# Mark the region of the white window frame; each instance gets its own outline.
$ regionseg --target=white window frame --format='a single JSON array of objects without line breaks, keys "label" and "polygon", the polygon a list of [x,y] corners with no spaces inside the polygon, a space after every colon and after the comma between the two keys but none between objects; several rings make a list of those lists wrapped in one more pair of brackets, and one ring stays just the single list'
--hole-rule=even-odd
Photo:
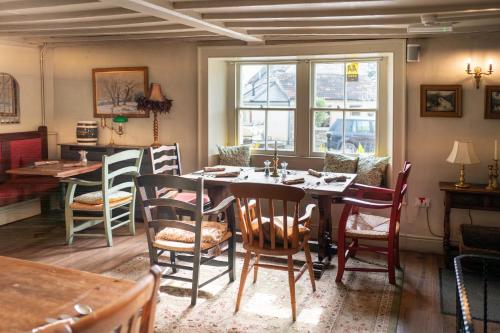
[{"label": "white window frame", "polygon": [[[311,61],[310,78],[309,82],[310,86],[310,103],[309,110],[310,124],[309,132],[310,148],[309,146],[310,156],[317,157],[323,156],[327,150],[323,152],[315,151],[315,144],[314,142],[315,132],[314,113],[318,111],[333,112],[343,112],[343,140],[345,140],[345,136],[346,126],[345,128],[346,113],[351,112],[375,112],[375,148],[373,153],[369,155],[377,155],[379,151],[380,141],[380,127],[381,105],[382,94],[381,87],[381,64],[382,58],[344,58],[346,59],[316,60]],[[345,70],[345,64],[352,62],[377,62],[377,104],[375,109],[352,109],[346,108],[347,98],[347,82]],[[316,88],[316,84],[315,80],[316,74],[316,64],[327,64],[330,63],[344,63],[344,108],[319,108],[315,106]],[[343,149],[340,153],[352,155],[359,155],[345,152],[345,145],[343,145]]]},{"label": "white window frame", "polygon": [[[288,155],[292,156],[296,155],[297,149],[297,120],[299,92],[297,87],[298,83],[298,71],[299,67],[297,61],[281,61],[277,60],[275,61],[269,60],[271,61],[264,60],[266,61],[248,61],[236,62],[235,89],[235,118],[236,122],[235,137],[235,144],[243,144],[239,142],[240,120],[240,111],[266,111],[265,120],[265,142],[264,149],[258,149],[252,148],[252,152],[259,154],[270,154],[275,150],[271,148],[269,150],[268,147],[269,143],[267,139],[268,121],[268,111],[289,111],[293,112],[294,118],[294,146],[292,150],[282,150],[278,149],[280,155]],[[296,96],[295,107],[283,108],[269,107],[269,90],[267,93],[267,107],[245,107],[241,106],[241,65],[266,65],[268,68],[268,74],[270,65],[289,65],[291,64],[295,65],[296,75]],[[267,76],[267,88],[269,88],[269,74]]]}]

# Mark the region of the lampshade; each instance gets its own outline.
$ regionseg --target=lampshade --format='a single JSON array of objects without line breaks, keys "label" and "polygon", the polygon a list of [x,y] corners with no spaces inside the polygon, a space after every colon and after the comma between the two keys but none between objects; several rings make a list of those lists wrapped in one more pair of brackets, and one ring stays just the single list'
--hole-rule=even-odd
[{"label": "lampshade", "polygon": [[127,117],[122,115],[118,115],[113,118],[113,122],[118,123],[124,123],[128,122],[128,118]]},{"label": "lampshade", "polygon": [[152,101],[158,102],[162,102],[166,100],[165,96],[163,94],[161,89],[161,85],[158,83],[152,83],[150,89],[150,95],[148,99]]},{"label": "lampshade", "polygon": [[457,164],[475,164],[480,162],[476,154],[475,153],[474,148],[471,142],[467,142],[455,141],[451,152],[447,159],[447,162]]}]

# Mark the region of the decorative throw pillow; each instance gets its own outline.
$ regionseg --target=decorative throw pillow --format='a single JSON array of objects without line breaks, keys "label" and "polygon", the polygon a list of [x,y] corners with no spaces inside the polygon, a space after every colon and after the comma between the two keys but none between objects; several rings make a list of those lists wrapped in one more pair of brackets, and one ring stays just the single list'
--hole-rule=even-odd
[{"label": "decorative throw pillow", "polygon": [[[77,202],[82,204],[93,205],[99,205],[103,203],[102,191],[95,191],[80,195],[74,198],[74,202]],[[110,203],[121,201],[132,197],[132,194],[130,192],[122,191],[117,191],[109,194],[109,199]]]},{"label": "decorative throw pillow", "polygon": [[356,173],[358,165],[358,156],[352,156],[336,153],[326,153],[324,161],[324,166],[323,171],[328,172],[351,173]]},{"label": "decorative throw pillow", "polygon": [[357,173],[356,183],[374,186],[380,186],[385,175],[389,160],[389,157],[360,156],[358,164]]},{"label": "decorative throw pillow", "polygon": [[250,146],[240,145],[242,146],[218,146],[219,154],[219,164],[222,165],[237,166],[241,166],[245,167],[250,166]]}]

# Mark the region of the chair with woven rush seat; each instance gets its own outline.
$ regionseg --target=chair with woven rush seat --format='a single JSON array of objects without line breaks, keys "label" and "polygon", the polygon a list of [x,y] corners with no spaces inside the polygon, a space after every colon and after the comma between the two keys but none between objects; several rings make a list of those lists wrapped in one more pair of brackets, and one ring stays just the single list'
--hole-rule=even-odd
[{"label": "chair with woven rush seat", "polygon": [[[299,218],[300,201],[305,197],[305,191],[299,188],[282,185],[270,184],[240,183],[230,184],[230,189],[237,202],[241,233],[243,240],[243,246],[246,251],[241,276],[235,311],[239,310],[241,300],[247,276],[250,270],[254,268],[254,283],[256,282],[259,267],[288,271],[293,321],[296,320],[295,284],[307,268],[310,278],[313,291],[315,291],[315,284],[312,261],[308,243],[310,232],[311,215],[315,205],[311,204],[306,207],[306,213]],[[287,256],[287,266],[264,263],[260,263],[261,255],[270,256]],[[305,253],[306,263],[299,269],[294,268],[293,256],[303,249]],[[283,214],[279,216],[275,215],[275,202],[281,201]],[[265,200],[268,206],[268,216],[262,216],[263,206],[260,200]],[[289,204],[293,206],[291,210],[293,217],[288,216]],[[253,253],[255,253],[255,259],[251,262]]]},{"label": "chair with woven rush seat", "polygon": [[[192,283],[191,305],[196,305],[198,289],[224,275],[228,273],[230,281],[234,281],[235,253],[235,236],[233,204],[235,198],[229,197],[221,201],[217,207],[209,210],[204,210],[203,197],[204,183],[202,178],[192,179],[169,175],[145,175],[134,178],[138,189],[140,205],[142,209],[148,244],[151,265],[157,265],[171,268],[172,272],[168,274],[162,274],[164,278],[183,281]],[[186,191],[193,191],[196,195],[196,204],[179,200],[175,197],[155,196],[147,196],[156,187],[176,188]],[[190,221],[165,219],[157,212],[165,207],[187,211],[195,218]],[[226,270],[202,283],[199,282],[200,266],[204,264],[214,266],[227,266]],[[193,274],[191,279],[174,275],[178,269],[192,270]],[[217,216],[224,212],[225,221],[208,221],[207,217]],[[228,261],[219,261],[214,258],[227,251],[228,253]],[[164,253],[170,251],[170,262],[160,261]],[[177,264],[176,259],[184,261],[192,261],[192,266]]]},{"label": "chair with woven rush seat", "polygon": [[[150,155],[153,174],[162,174],[182,176],[182,170],[180,150],[179,144],[176,143],[171,145],[164,145],[157,147],[150,147]],[[170,197],[174,196],[176,200],[192,203],[196,203],[196,194],[192,192],[188,192],[177,189],[169,188],[162,188],[156,187],[156,196],[159,197],[164,195]],[[208,195],[203,194],[204,205],[204,209],[208,209],[212,206]],[[190,213],[177,208],[176,213],[180,218]]]},{"label": "chair with woven rush seat", "polygon": [[[142,150],[126,150],[110,156],[102,156],[102,175],[101,181],[89,181],[72,178],[67,180],[68,185],[65,203],[66,237],[66,243],[71,245],[75,236],[103,236],[95,233],[78,233],[100,223],[104,224],[105,236],[108,246],[112,246],[112,230],[124,225],[128,225],[131,235],[135,235],[135,185],[131,178],[139,173],[143,152]],[[76,186],[101,187],[100,190],[82,194],[75,197]],[[114,214],[115,210],[125,211]],[[101,216],[95,213],[102,213]]]},{"label": "chair with woven rush seat", "polygon": [[[338,248],[338,268],[336,282],[341,282],[344,271],[388,272],[390,284],[395,284],[395,268],[400,267],[399,258],[399,227],[403,198],[407,190],[407,183],[411,167],[410,162],[405,162],[403,169],[398,175],[395,190],[358,184],[353,185],[353,190],[355,197],[344,197],[339,200],[345,204],[339,223]],[[348,258],[355,255],[356,251],[369,251],[387,255],[388,261],[387,269],[375,268],[345,267]],[[360,208],[375,209],[391,209],[389,218],[360,212]],[[386,247],[379,247],[359,244],[359,240],[378,241],[386,243]],[[347,244],[346,239],[351,239],[351,243]]]}]

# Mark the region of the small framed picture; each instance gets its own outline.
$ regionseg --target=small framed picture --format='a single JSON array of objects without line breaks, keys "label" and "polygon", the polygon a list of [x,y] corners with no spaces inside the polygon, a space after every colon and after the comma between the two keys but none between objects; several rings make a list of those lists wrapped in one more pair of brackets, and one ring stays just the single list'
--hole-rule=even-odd
[{"label": "small framed picture", "polygon": [[421,117],[462,117],[462,112],[461,108],[462,100],[462,85],[421,85],[420,98],[421,100],[420,105]]},{"label": "small framed picture", "polygon": [[487,85],[485,88],[485,113],[484,118],[489,119],[500,119],[500,85]]},{"label": "small framed picture", "polygon": [[103,68],[93,69],[94,116],[95,117],[114,117],[117,115],[123,115],[129,117],[149,117],[149,112],[137,109],[137,100],[147,94],[148,86],[148,67],[122,67],[120,68]]}]

